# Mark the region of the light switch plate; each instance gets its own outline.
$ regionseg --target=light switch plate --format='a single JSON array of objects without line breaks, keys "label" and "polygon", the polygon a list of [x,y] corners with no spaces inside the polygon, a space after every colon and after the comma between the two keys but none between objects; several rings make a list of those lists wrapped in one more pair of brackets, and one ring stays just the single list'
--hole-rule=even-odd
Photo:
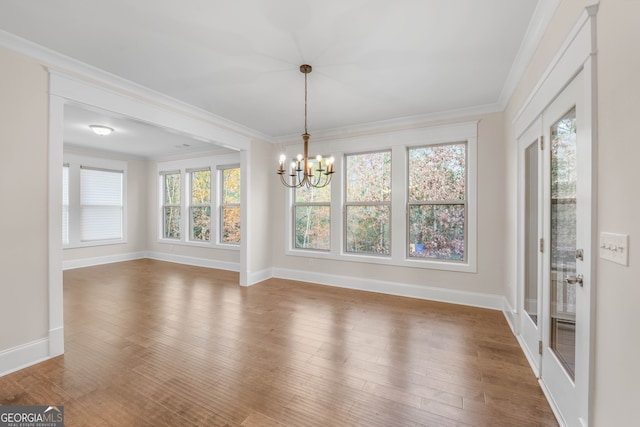
[{"label": "light switch plate", "polygon": [[600,237],[599,252],[600,258],[605,259],[628,267],[628,258],[629,236],[627,235],[601,232]]}]

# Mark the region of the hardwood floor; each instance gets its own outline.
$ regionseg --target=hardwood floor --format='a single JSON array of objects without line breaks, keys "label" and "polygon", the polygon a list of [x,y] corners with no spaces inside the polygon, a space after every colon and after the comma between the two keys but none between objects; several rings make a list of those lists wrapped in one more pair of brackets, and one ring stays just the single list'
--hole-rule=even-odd
[{"label": "hardwood floor", "polygon": [[0,378],[0,405],[64,405],[66,426],[360,426],[557,426],[557,422],[501,312],[274,279],[249,288],[238,287],[238,273],[146,260],[127,262],[66,271],[64,275],[65,355]]}]

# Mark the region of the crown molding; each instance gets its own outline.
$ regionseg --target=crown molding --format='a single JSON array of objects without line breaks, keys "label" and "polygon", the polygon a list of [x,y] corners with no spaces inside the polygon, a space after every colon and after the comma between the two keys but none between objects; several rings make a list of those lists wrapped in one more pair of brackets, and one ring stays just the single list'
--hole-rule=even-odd
[{"label": "crown molding", "polygon": [[[394,131],[405,130],[433,125],[445,121],[454,121],[501,112],[505,109],[497,104],[489,104],[487,105],[469,107],[441,112],[424,114],[371,122],[350,126],[315,131],[310,134],[314,142],[318,142],[330,140],[350,138],[390,132]],[[300,142],[300,133],[273,138],[273,142],[284,145]]]},{"label": "crown molding", "polygon": [[524,37],[519,48],[515,59],[512,64],[499,98],[498,104],[503,111],[506,107],[518,84],[521,80],[539,44],[551,21],[560,3],[560,0],[539,0]]},{"label": "crown molding", "polygon": [[180,112],[212,124],[226,130],[248,138],[272,142],[272,137],[243,125],[222,117],[190,104],[103,70],[27,40],[0,29],[0,47],[13,51],[33,59],[39,62],[50,71],[68,75],[72,74],[89,81],[117,89],[151,102]]}]

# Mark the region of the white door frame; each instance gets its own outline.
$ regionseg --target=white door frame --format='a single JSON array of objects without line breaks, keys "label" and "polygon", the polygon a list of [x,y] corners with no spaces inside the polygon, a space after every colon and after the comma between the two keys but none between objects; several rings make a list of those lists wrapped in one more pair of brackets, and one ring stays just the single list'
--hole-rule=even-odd
[{"label": "white door frame", "polygon": [[[518,262],[517,266],[519,289],[516,305],[519,315],[518,334],[518,340],[535,374],[539,379],[540,373],[540,363],[541,355],[538,344],[542,341],[541,331],[544,326],[544,320],[541,307],[542,301],[542,255],[538,249],[537,254],[537,322],[535,326],[527,313],[524,306],[527,266],[526,252],[527,238],[526,227],[528,227],[526,220],[526,199],[529,195],[527,191],[527,182],[525,173],[527,169],[526,158],[526,151],[533,143],[537,143],[537,175],[538,181],[537,204],[539,212],[543,205],[542,185],[540,183],[543,176],[543,160],[540,137],[542,132],[541,121],[537,118],[532,124],[518,139],[518,217]],[[543,230],[542,226],[543,215],[538,214],[537,221],[537,238],[541,237]]]},{"label": "white door frame", "polygon": [[[585,283],[584,304],[590,308],[583,319],[579,320],[585,327],[576,339],[580,339],[589,350],[582,365],[576,367],[576,403],[578,420],[566,420],[571,425],[576,424],[586,426],[590,425],[592,395],[590,386],[593,378],[594,318],[595,308],[593,304],[596,286],[596,264],[595,260],[597,252],[596,182],[597,176],[596,163],[593,156],[597,151],[596,72],[597,47],[596,42],[596,17],[598,9],[597,4],[585,9],[570,33],[514,119],[516,137],[519,139],[578,73],[583,72],[583,107],[585,111],[583,129],[584,136],[590,143],[591,149],[589,155],[590,170],[583,171],[590,180],[590,193],[581,196],[590,197],[591,205],[591,238],[590,247],[584,248],[585,252],[586,265],[590,265],[588,275],[590,280]],[[518,311],[516,316],[524,316],[519,307],[524,289],[522,265],[519,261],[518,281],[516,293]],[[544,381],[540,381],[541,386],[558,420],[564,424],[563,417],[546,388]],[[523,235],[522,222],[519,220],[518,240]],[[518,188],[520,192],[524,190],[522,182]],[[518,241],[518,248],[522,248],[522,242]]]}]

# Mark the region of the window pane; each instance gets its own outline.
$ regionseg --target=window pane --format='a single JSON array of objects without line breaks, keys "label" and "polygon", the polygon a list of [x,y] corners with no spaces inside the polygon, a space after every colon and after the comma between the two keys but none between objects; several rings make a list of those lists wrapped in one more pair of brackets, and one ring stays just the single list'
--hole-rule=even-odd
[{"label": "window pane", "polygon": [[164,227],[164,238],[171,238],[180,239],[180,207],[164,207],[163,211],[164,221],[163,219]]},{"label": "window pane", "polygon": [[360,154],[347,156],[346,161],[346,191],[347,202],[376,202],[389,201],[391,197],[391,152],[383,152]]},{"label": "window pane", "polygon": [[[319,188],[308,188],[305,186],[295,189],[295,199],[296,203],[329,203],[331,200],[331,184],[328,184],[327,186]],[[311,161],[314,171],[317,167],[318,162],[315,159]]]},{"label": "window pane", "polygon": [[211,172],[208,170],[203,170],[201,171],[195,171],[191,173],[191,203],[201,205],[210,203],[211,185]]},{"label": "window pane", "polygon": [[164,175],[165,186],[164,191],[164,204],[180,204],[180,176],[179,172],[174,174],[168,174]]},{"label": "window pane", "polygon": [[240,243],[240,234],[241,230],[240,225],[240,206],[228,206],[223,208],[223,220],[222,241],[226,243]]},{"label": "window pane", "polygon": [[465,183],[466,173],[465,169],[466,143],[452,144],[417,148],[409,150],[409,201],[432,201],[465,200]]},{"label": "window pane", "polygon": [[223,187],[223,197],[222,202],[224,205],[231,204],[241,204],[240,181],[240,168],[234,168],[232,169],[225,169],[222,171]]},{"label": "window pane", "polygon": [[82,241],[90,241],[112,239],[121,239],[123,235],[123,173],[119,171],[109,171],[84,168],[80,168],[80,237]]},{"label": "window pane", "polygon": [[211,215],[211,209],[208,205],[207,207],[191,207],[192,240],[201,241],[210,241]]},{"label": "window pane", "polygon": [[450,260],[464,260],[465,254],[465,237],[464,222],[465,210],[464,205],[411,205],[409,213],[409,257],[432,258]]},{"label": "window pane", "polygon": [[307,249],[330,250],[330,206],[295,206],[295,247]]},{"label": "window pane", "polygon": [[347,206],[346,215],[347,233],[346,252],[365,253],[385,255],[390,255],[390,235],[389,231],[390,217],[390,206]]}]

